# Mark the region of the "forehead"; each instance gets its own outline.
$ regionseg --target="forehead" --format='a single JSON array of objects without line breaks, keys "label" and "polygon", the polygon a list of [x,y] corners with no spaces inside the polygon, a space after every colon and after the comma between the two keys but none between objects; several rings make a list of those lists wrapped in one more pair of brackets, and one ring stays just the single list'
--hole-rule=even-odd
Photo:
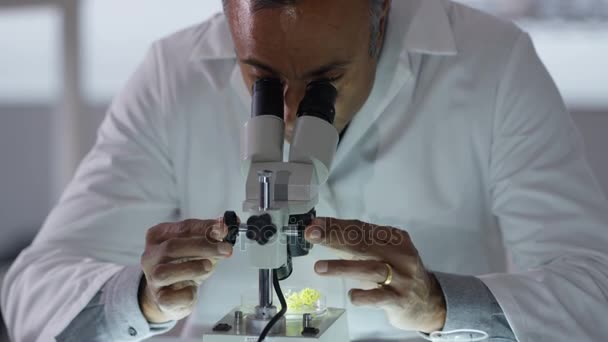
[{"label": "forehead", "polygon": [[293,5],[278,6],[254,11],[251,7],[252,1],[232,1],[228,15],[237,53],[241,59],[253,57],[280,64],[280,60],[287,61],[306,61],[310,64],[327,62],[328,59],[339,59],[352,58],[367,50],[370,30],[369,0],[302,0]]}]

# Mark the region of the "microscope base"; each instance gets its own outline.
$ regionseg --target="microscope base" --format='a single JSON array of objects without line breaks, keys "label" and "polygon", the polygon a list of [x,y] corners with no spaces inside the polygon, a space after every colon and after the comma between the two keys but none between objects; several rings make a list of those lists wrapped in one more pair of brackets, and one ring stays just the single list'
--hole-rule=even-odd
[{"label": "microscope base", "polygon": [[[326,313],[312,320],[312,326],[318,329],[318,334],[311,336],[302,336],[303,326],[302,319],[285,319],[285,327],[280,333],[274,334],[269,334],[266,340],[268,342],[280,342],[284,341],[295,342],[349,342],[347,318],[345,310],[341,309],[328,308]],[[215,325],[222,324],[226,331],[209,331],[203,335],[203,342],[257,342],[259,334],[248,331],[247,317],[249,316],[245,315],[239,324],[235,324],[235,310],[233,310]]]}]

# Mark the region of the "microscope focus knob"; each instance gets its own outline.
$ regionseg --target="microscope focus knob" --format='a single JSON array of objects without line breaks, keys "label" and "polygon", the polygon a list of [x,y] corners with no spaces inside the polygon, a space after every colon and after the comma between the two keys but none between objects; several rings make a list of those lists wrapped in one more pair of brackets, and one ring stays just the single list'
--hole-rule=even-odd
[{"label": "microscope focus knob", "polygon": [[276,227],[272,222],[272,217],[268,214],[264,214],[257,216],[254,215],[250,217],[247,222],[247,230],[246,237],[251,240],[257,241],[261,245],[265,245],[276,235],[278,231]]},{"label": "microscope focus knob", "polygon": [[234,246],[238,237],[239,233],[239,223],[240,225],[239,219],[237,215],[234,211],[225,211],[223,218],[224,223],[228,228],[228,233],[223,242],[227,242]]}]

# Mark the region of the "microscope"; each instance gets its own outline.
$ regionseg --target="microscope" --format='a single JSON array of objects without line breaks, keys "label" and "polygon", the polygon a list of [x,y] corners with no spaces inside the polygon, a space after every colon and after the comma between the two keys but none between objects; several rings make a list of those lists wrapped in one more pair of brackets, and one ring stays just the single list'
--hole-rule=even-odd
[{"label": "microscope", "polygon": [[[304,313],[294,319],[286,317],[287,304],[279,282],[287,279],[293,271],[292,258],[306,256],[313,246],[304,239],[304,229],[314,219],[319,189],[327,180],[339,140],[338,132],[333,125],[337,90],[328,81],[318,81],[308,84],[304,97],[299,106],[288,157],[284,160],[283,86],[278,79],[260,79],[253,85],[252,115],[241,130],[241,157],[242,172],[246,177],[246,192],[242,211],[251,216],[242,224],[234,212],[226,212],[223,220],[230,229],[225,241],[234,244],[239,240],[240,246],[244,248],[250,266],[259,270],[258,281],[258,303],[252,312],[245,312],[239,307],[231,311],[213,326],[212,330],[202,336],[204,342],[242,342],[281,341],[302,342],[323,341],[340,342],[349,340],[346,313],[343,309],[328,308],[321,313]],[[280,310],[272,303],[275,291],[281,305]]]}]

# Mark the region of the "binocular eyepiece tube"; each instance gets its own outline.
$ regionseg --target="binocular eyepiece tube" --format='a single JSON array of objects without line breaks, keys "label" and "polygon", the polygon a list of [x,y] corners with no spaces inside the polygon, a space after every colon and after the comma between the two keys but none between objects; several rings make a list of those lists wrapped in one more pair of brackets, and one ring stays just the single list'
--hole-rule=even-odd
[{"label": "binocular eyepiece tube", "polygon": [[[335,102],[337,98],[337,90],[331,83],[325,80],[321,80],[308,83],[306,90],[305,95],[299,105],[297,117],[306,116],[314,116],[333,124],[335,119]],[[271,78],[263,78],[255,82],[253,86],[252,113],[252,117],[263,115],[273,115],[283,119],[284,111],[284,100],[283,85],[279,79]]]}]

